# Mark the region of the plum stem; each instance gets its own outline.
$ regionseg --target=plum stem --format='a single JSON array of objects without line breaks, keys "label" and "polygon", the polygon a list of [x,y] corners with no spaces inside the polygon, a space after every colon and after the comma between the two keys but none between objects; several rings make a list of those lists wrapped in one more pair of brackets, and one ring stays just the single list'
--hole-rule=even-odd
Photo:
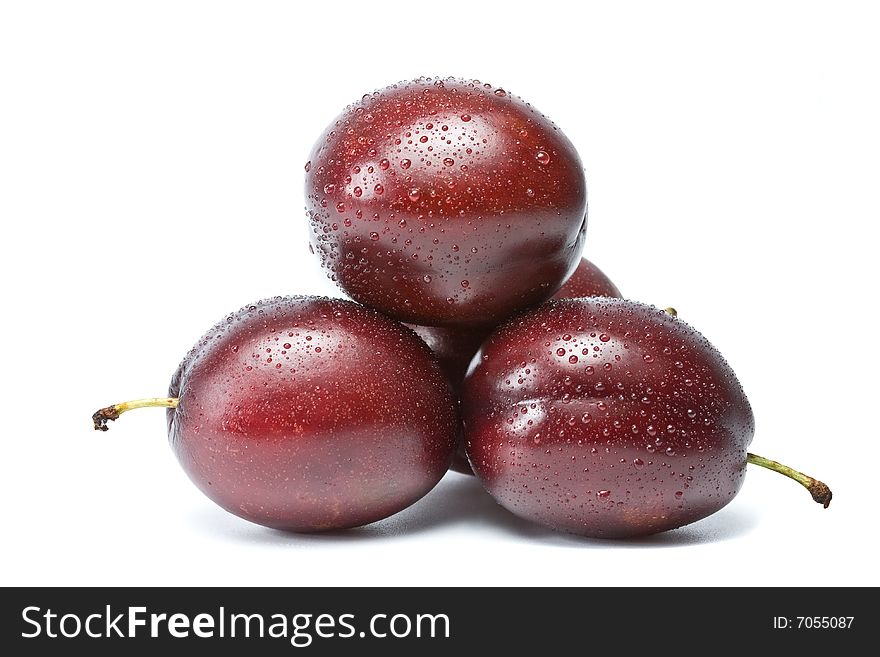
[{"label": "plum stem", "polygon": [[176,408],[179,402],[179,398],[145,398],[116,404],[100,409],[92,415],[95,430],[108,431],[108,421],[115,421],[123,413],[135,409],[153,407]]},{"label": "plum stem", "polygon": [[821,504],[827,509],[832,499],[832,492],[826,484],[809,476],[795,470],[790,467],[777,462],[748,452],[747,457],[747,463],[754,464],[784,475],[796,481],[805,487],[810,493],[814,501]]},{"label": "plum stem", "polygon": [[677,310],[673,307],[666,307],[668,308],[664,308],[664,312],[674,317],[678,317],[678,313]]}]

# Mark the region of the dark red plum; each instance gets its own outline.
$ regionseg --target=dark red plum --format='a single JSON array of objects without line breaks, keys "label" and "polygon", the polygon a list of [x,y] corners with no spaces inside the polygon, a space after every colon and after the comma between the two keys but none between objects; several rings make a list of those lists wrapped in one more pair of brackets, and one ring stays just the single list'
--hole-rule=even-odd
[{"label": "dark red plum", "polygon": [[167,405],[170,444],[189,477],[207,496],[228,511],[256,523],[285,530],[312,531],[353,527],[382,519],[405,508],[427,493],[446,472],[453,454],[457,422],[455,402],[447,381],[426,345],[408,329],[377,312],[347,301],[308,297],[279,297],[250,305],[222,320],[197,343],[174,375],[167,398],[142,400],[101,409],[95,416],[96,428],[106,429],[106,423],[132,408]]},{"label": "dark red plum", "polygon": [[619,299],[583,298],[551,301],[508,322],[485,340],[464,383],[461,400],[464,437],[473,471],[499,503],[517,515],[559,530],[600,538],[622,538],[650,534],[683,526],[716,512],[731,501],[743,483],[747,461],[790,475],[808,488],[816,500],[828,506],[830,491],[823,483],[747,452],[755,430],[752,410],[737,377],[720,353],[700,334],[678,318],[654,307]]},{"label": "dark red plum", "polygon": [[518,97],[492,85],[455,79],[422,78],[365,95],[334,120],[316,142],[306,167],[305,194],[313,247],[327,273],[350,297],[402,321],[428,326],[491,327],[521,308],[536,304],[552,296],[576,268],[585,238],[587,197],[582,163],[573,145],[549,119]]}]

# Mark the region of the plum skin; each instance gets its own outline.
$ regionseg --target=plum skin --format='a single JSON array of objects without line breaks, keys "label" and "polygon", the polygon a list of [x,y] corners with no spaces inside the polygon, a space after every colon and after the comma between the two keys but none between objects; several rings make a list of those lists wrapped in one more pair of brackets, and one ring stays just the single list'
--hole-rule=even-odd
[{"label": "plum skin", "polygon": [[735,375],[720,353],[701,335],[681,320],[650,306],[625,300],[591,298],[552,301],[509,322],[485,340],[464,382],[461,402],[464,437],[470,462],[480,480],[499,503],[517,515],[556,529],[597,538],[628,538],[673,529],[708,516],[726,505],[741,488],[754,427],[751,407]]},{"label": "plum skin", "polygon": [[[437,357],[440,364],[453,386],[456,394],[460,396],[461,386],[472,358],[482,343],[495,327],[474,329],[460,328],[432,327],[409,325],[429,346]],[[600,296],[620,298],[621,294],[618,288],[602,270],[587,258],[582,258],[576,270],[552,299]],[[473,474],[466,455],[463,441],[460,440],[452,463],[452,469],[463,474]]]},{"label": "plum skin", "polygon": [[586,229],[586,186],[582,164],[571,142],[543,115],[513,94],[475,81],[423,78],[392,85],[348,107],[319,137],[306,164],[305,192],[312,248],[331,278],[353,299],[380,310],[401,321],[423,325],[469,327],[497,325],[515,311],[548,299],[576,268]]},{"label": "plum skin", "polygon": [[285,530],[313,531],[353,527],[380,520],[407,507],[428,492],[446,472],[454,450],[457,415],[451,389],[429,350],[410,330],[376,312],[347,301],[310,297],[277,297],[246,307],[217,324],[187,355],[172,379],[169,396],[179,398],[178,408],[168,410],[169,439],[176,456],[193,482],[211,499],[229,512],[261,525]]}]

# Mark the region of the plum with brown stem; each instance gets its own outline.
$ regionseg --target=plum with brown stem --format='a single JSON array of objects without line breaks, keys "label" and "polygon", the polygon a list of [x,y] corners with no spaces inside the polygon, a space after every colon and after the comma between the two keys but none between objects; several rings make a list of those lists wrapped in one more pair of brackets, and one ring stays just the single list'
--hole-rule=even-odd
[{"label": "plum with brown stem", "polygon": [[137,400],[100,409],[93,417],[96,429],[103,430],[123,412],[143,407],[167,407],[169,440],[176,456],[193,482],[220,507],[253,522],[284,530],[313,531],[353,527],[382,519],[407,507],[428,492],[446,472],[453,453],[457,423],[456,407],[449,385],[428,348],[410,330],[379,313],[347,301],[310,297],[277,297],[248,306],[222,320],[197,343],[173,376],[168,397]]}]

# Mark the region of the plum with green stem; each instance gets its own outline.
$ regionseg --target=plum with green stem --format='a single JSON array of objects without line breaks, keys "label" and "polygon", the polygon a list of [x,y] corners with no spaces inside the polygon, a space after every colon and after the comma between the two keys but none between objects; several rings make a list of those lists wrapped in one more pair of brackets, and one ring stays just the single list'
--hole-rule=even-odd
[{"label": "plum with green stem", "polygon": [[650,534],[683,526],[716,512],[731,501],[742,486],[748,462],[769,468],[800,482],[826,508],[832,493],[825,483],[747,451],[755,430],[751,407],[736,376],[721,354],[699,333],[672,314],[644,304],[612,298],[556,299],[509,321],[483,343],[464,382],[461,399],[465,447],[475,473],[498,502],[517,515],[559,530],[600,538],[622,538]]}]

